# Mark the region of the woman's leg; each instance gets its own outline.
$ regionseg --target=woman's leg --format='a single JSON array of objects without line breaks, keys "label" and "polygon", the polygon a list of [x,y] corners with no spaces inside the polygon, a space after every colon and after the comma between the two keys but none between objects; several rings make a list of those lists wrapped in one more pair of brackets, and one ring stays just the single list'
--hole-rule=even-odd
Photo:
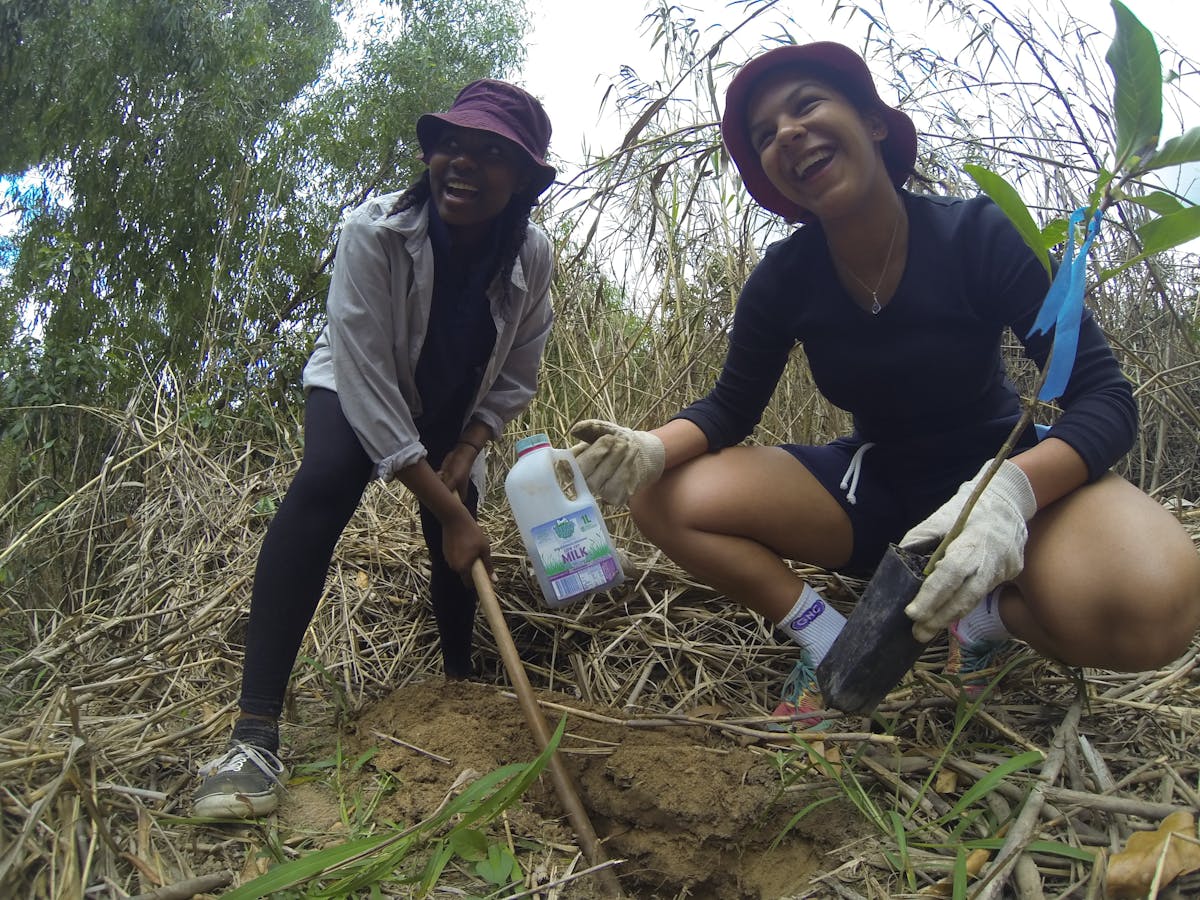
[{"label": "woman's leg", "polygon": [[842,507],[802,462],[781,448],[737,446],[699,457],[666,473],[661,480],[638,493],[630,502],[631,513],[643,534],[683,568],[735,601],[778,624],[793,608],[803,584],[783,559],[797,560],[833,569],[848,562],[853,548],[853,532],[850,520]]},{"label": "woman's leg", "polygon": [[315,389],[307,397],[304,423],[305,445],[301,466],[267,531],[257,563],[249,618],[240,708],[255,717],[275,719],[280,715],[287,685],[301,642],[319,601],[336,542],[356,508],[372,475],[372,463],[346,420],[335,392]]},{"label": "woman's leg", "polygon": [[1134,486],[1112,473],[1041,510],[1031,521],[1022,574],[1001,595],[1000,613],[1008,629],[1043,654],[1071,665],[1140,672],[1160,667],[1182,655],[1200,624],[1200,554],[1175,517]]}]

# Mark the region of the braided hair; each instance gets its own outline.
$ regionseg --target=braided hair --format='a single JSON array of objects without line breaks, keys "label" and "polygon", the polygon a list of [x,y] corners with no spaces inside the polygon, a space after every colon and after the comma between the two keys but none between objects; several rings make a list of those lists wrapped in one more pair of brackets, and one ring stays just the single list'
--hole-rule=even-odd
[{"label": "braided hair", "polygon": [[[531,213],[537,199],[527,194],[514,194],[499,216],[501,235],[498,257],[501,261],[499,271],[502,287],[502,307],[506,309],[511,299],[511,275],[517,259],[525,241]],[[397,199],[389,214],[393,215],[430,201],[431,191],[428,168]]]}]

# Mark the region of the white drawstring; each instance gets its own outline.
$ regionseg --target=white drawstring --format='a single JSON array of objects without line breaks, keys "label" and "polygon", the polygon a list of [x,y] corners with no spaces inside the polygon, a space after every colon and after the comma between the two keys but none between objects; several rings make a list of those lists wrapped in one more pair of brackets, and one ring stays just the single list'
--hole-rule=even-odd
[{"label": "white drawstring", "polygon": [[859,446],[852,458],[840,484],[840,488],[847,491],[847,500],[852,505],[856,505],[856,496],[855,492],[860,478],[863,457],[868,450],[876,445],[872,442],[866,442]]}]

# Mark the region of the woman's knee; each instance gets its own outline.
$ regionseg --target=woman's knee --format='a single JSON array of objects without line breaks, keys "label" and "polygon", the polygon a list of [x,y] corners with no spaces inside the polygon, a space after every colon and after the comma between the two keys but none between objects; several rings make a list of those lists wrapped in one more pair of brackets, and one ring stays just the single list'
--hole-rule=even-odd
[{"label": "woman's knee", "polygon": [[679,501],[687,495],[670,490],[668,486],[673,479],[674,473],[668,473],[664,478],[643,488],[630,498],[628,506],[632,519],[642,533],[654,543],[659,544],[659,540],[679,531],[681,524],[679,520],[680,512]]},{"label": "woman's knee", "polygon": [[1190,577],[1190,559],[1180,568],[1141,568],[1134,564],[1110,570],[1108,578],[1073,578],[1067,570],[1056,580],[1038,585],[1018,579],[1022,598],[1022,617],[1028,617],[1034,633],[1041,636],[1049,654],[1071,665],[1083,665],[1125,671],[1149,671],[1169,664],[1186,652],[1200,624],[1200,572]]},{"label": "woman's knee", "polygon": [[1200,555],[1190,548],[1177,556],[1174,563],[1156,566],[1153,573],[1146,572],[1134,588],[1139,597],[1138,612],[1157,635],[1153,643],[1154,667],[1162,666],[1176,659],[1186,651],[1200,626]]}]

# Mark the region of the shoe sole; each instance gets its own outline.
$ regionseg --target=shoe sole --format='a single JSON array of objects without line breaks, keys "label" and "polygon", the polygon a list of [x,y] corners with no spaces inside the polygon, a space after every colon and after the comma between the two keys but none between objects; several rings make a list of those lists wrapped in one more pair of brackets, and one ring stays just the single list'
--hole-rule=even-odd
[{"label": "shoe sole", "polygon": [[262,817],[272,812],[278,807],[279,797],[275,791],[269,791],[263,794],[222,794],[199,798],[194,801],[192,810],[194,816],[244,819]]}]

